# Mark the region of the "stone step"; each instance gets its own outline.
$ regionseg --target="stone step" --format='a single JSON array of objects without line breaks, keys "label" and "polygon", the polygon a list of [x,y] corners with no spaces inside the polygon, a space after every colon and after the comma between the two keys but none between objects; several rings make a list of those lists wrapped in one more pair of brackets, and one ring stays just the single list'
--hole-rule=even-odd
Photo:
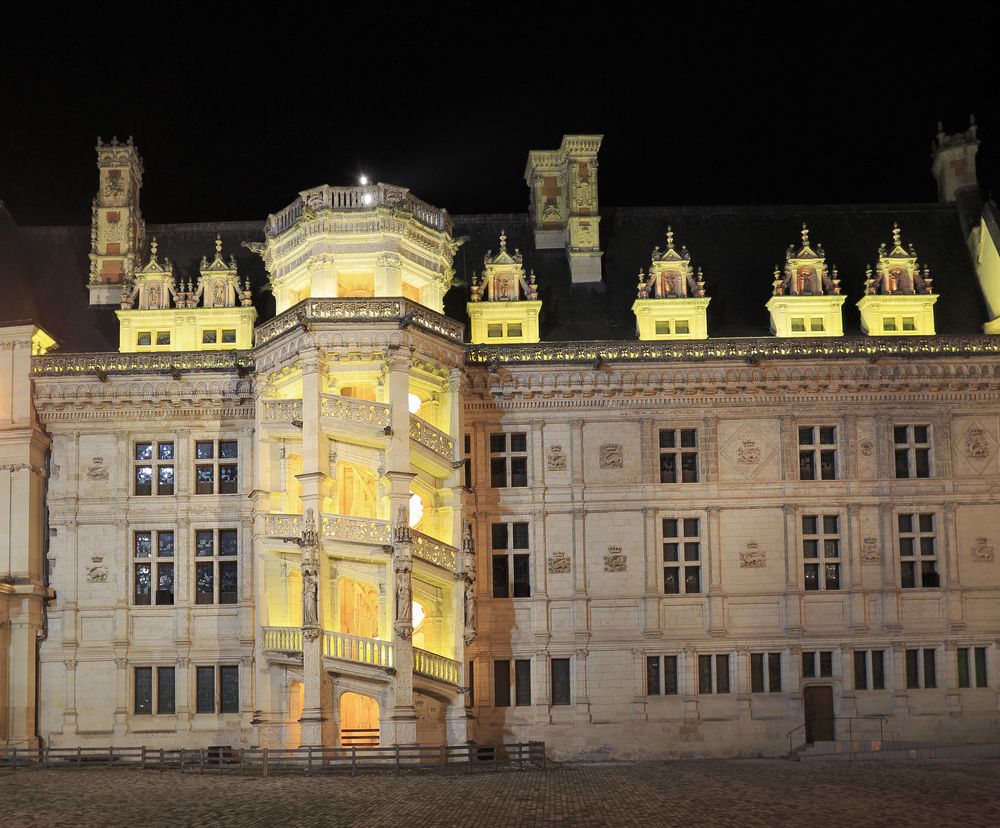
[{"label": "stone step", "polygon": [[885,747],[875,750],[852,750],[839,752],[800,754],[798,758],[803,761],[859,761],[915,759],[919,760],[940,759],[973,759],[1000,758],[1000,744],[929,745],[906,748],[900,747]]},{"label": "stone step", "polygon": [[818,741],[800,748],[796,753],[800,756],[813,756],[865,751],[871,752],[898,749],[906,749],[932,747],[937,743],[929,742],[871,739],[862,739]]}]

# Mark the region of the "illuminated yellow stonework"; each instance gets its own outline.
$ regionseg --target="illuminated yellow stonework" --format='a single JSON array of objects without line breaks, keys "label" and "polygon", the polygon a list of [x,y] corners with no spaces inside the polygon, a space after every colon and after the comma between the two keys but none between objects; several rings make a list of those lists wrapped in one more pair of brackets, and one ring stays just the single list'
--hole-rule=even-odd
[{"label": "illuminated yellow stonework", "polygon": [[[155,351],[163,352],[225,350],[246,350],[253,346],[253,326],[257,314],[251,303],[249,284],[240,287],[235,261],[225,262],[221,252],[221,240],[216,239],[216,254],[212,263],[202,258],[197,288],[191,280],[176,285],[169,259],[159,262],[157,255],[157,241],[153,239],[149,261],[145,266],[134,271],[121,292],[121,310],[116,311],[120,324],[120,351],[124,353]],[[132,309],[137,300],[139,308]]]},{"label": "illuminated yellow stonework", "polygon": [[481,278],[474,273],[467,311],[471,322],[470,341],[475,344],[488,343],[535,343],[539,341],[538,319],[542,304],[537,298],[537,288],[534,273],[525,276],[520,251],[515,249],[513,255],[507,250],[506,235],[501,233],[499,251],[494,258],[489,250],[484,259],[484,271]]},{"label": "illuminated yellow stonework", "polygon": [[787,250],[784,271],[774,270],[773,295],[766,305],[771,317],[771,331],[778,337],[843,336],[842,307],[847,297],[841,295],[837,269],[828,270],[822,246],[811,247],[807,226],[803,223],[801,245],[797,250],[791,245]]},{"label": "illuminated yellow stonework", "polygon": [[413,196],[406,188],[381,183],[354,187],[333,187],[326,185],[301,192],[299,200],[269,217],[265,225],[265,243],[249,245],[265,259],[278,314],[306,298],[405,297],[441,313],[444,295],[450,288],[453,275],[452,261],[457,245],[451,237],[452,222],[446,211],[434,207]]},{"label": "illuminated yellow stonework", "polygon": [[668,225],[667,234],[667,247],[662,253],[657,246],[653,251],[648,275],[640,270],[638,286],[638,297],[631,308],[636,317],[639,340],[702,339],[708,338],[707,321],[707,309],[710,299],[705,296],[704,282],[701,270],[694,270],[686,247],[676,250],[673,231]]},{"label": "illuminated yellow stonework", "polygon": [[928,268],[920,269],[913,245],[904,250],[901,240],[901,232],[898,225],[894,225],[892,246],[888,250],[884,242],[880,247],[877,267],[873,273],[871,266],[866,271],[865,296],[856,304],[861,313],[862,332],[869,335],[882,336],[934,335],[935,331],[933,307],[938,297],[932,290],[932,281]]}]

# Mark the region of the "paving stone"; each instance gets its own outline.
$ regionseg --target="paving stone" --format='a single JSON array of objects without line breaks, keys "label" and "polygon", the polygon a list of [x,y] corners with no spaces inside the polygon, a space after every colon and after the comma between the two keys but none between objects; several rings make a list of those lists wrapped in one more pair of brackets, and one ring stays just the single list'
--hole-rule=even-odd
[{"label": "paving stone", "polygon": [[778,760],[708,760],[651,763],[559,766],[538,770],[486,772],[469,775],[462,772],[347,775],[224,776],[131,769],[26,770],[0,772],[0,823],[6,828],[22,826],[277,826],[282,824],[352,826],[491,826],[653,826],[898,825],[971,826],[1000,824],[1000,762],[995,760],[913,761],[869,763],[800,763]]}]

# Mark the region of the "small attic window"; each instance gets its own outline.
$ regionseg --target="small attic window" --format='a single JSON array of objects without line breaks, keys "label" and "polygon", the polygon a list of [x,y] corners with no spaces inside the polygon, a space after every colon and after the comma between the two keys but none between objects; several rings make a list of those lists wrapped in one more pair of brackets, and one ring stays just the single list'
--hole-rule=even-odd
[{"label": "small attic window", "polygon": [[689,321],[685,319],[676,320],[675,325],[675,334],[688,334],[690,331],[689,325]]},{"label": "small attic window", "polygon": [[508,337],[518,337],[522,336],[522,323],[509,323],[507,329],[507,333]]},{"label": "small attic window", "polygon": [[236,342],[236,333],[235,329],[223,329],[222,334],[222,343],[227,344],[231,344]]},{"label": "small attic window", "polygon": [[915,323],[915,319],[912,317],[902,317],[902,330],[907,331],[914,331],[916,328]]},{"label": "small attic window", "polygon": [[214,330],[204,330],[202,336],[202,340],[203,344],[215,344],[217,341],[217,332]]},{"label": "small attic window", "polygon": [[156,345],[169,345],[171,341],[171,335],[169,331],[158,331],[156,335]]},{"label": "small attic window", "polygon": [[137,335],[137,346],[151,346],[151,332],[139,332]]},{"label": "small attic window", "polygon": [[805,318],[792,318],[790,321],[791,331],[796,332],[805,332]]},{"label": "small attic window", "polygon": [[655,323],[655,333],[658,335],[671,335],[671,325],[669,321],[661,320],[657,320]]},{"label": "small attic window", "polygon": [[883,331],[893,332],[898,330],[897,325],[896,319],[893,317],[884,317],[883,320]]},{"label": "small attic window", "polygon": [[490,323],[487,327],[487,336],[490,338],[499,338],[503,337],[503,325],[499,323]]}]

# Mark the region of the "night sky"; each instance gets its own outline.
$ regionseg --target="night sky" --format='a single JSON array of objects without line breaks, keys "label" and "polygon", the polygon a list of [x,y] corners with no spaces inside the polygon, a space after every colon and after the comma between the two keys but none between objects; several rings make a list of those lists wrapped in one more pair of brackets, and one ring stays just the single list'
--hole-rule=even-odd
[{"label": "night sky", "polygon": [[974,112],[980,125],[979,172],[987,192],[1000,185],[1000,120],[992,46],[996,24],[981,7],[953,4],[918,13],[913,4],[884,4],[877,15],[848,4],[809,3],[809,11],[728,13],[714,3],[701,12],[681,12],[679,5],[634,15],[620,4],[603,4],[594,13],[483,11],[477,6],[414,5],[427,13],[394,16],[386,5],[368,19],[304,13],[302,4],[283,3],[266,16],[249,17],[243,5],[208,14],[193,4],[150,4],[156,14],[135,19],[139,4],[17,14],[5,20],[0,42],[5,117],[0,122],[0,195],[19,224],[89,224],[89,201],[96,191],[95,138],[133,135],[145,163],[142,211],[148,223],[262,219],[294,200],[298,191],[323,183],[352,185],[360,175],[409,187],[418,196],[453,213],[524,212],[528,195],[522,176],[528,150],[556,148],[564,132],[604,133],[601,161],[601,205],[879,203],[935,200],[929,152],[938,119],[957,132]]}]

